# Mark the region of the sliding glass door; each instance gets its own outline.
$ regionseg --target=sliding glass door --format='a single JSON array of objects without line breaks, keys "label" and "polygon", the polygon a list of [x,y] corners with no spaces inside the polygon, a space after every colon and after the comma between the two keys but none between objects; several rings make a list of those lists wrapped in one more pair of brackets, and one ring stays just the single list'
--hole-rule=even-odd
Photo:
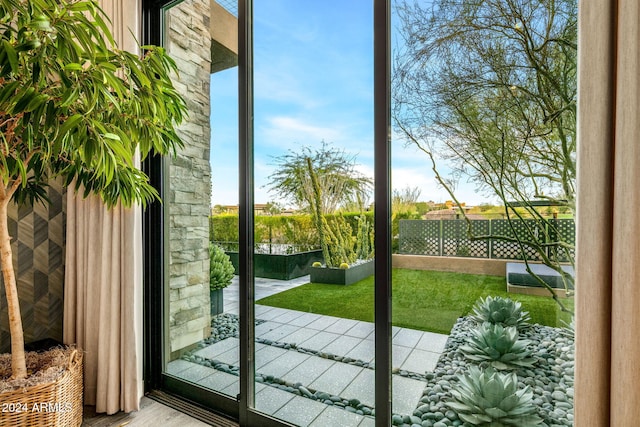
[{"label": "sliding glass door", "polygon": [[[265,0],[145,2],[147,41],[162,44],[177,63],[176,86],[187,102],[190,114],[179,130],[185,146],[172,158],[148,160],[146,166],[165,202],[150,208],[146,221],[147,251],[147,387],[165,389],[239,420],[242,426],[322,426],[457,425],[479,419],[571,425],[573,417],[573,339],[570,314],[573,309],[575,140],[575,1],[552,2],[534,11],[531,0],[504,0],[463,7],[444,1],[409,2],[384,0],[328,1]],[[503,415],[476,392],[500,384]],[[518,15],[503,26],[496,17],[501,6],[510,5]],[[484,17],[487,25],[478,27],[476,17]]]}]

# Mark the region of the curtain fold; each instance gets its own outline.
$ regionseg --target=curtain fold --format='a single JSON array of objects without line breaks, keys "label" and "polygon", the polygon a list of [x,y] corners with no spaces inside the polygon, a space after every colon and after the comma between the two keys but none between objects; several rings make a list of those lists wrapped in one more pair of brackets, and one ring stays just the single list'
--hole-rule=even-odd
[{"label": "curtain fold", "polygon": [[640,226],[640,213],[637,209],[640,197],[640,6],[636,0],[620,0],[599,2],[580,2],[579,35],[578,173],[577,256],[576,332],[575,426],[616,426],[635,425],[640,417],[640,341],[638,334],[640,323],[640,242],[636,234]]},{"label": "curtain fold", "polygon": [[67,233],[64,320],[64,341],[69,344],[76,343],[85,353],[85,404],[96,405],[96,411],[112,414],[121,410],[127,412],[138,409],[143,390],[142,373],[142,272],[141,212],[139,208],[124,209],[120,205],[108,211],[98,196],[91,196],[85,199],[69,191],[67,197]]},{"label": "curtain fold", "polygon": [[[75,194],[71,188],[67,191],[66,258],[63,340],[68,344],[76,343],[84,352],[85,404],[96,405],[96,412],[111,414],[121,411],[128,412],[139,409],[139,403],[143,393],[142,361],[143,357],[142,316],[143,305],[142,292],[142,215],[140,207],[124,208],[119,205],[111,209],[106,208],[98,196],[82,198],[83,190]],[[140,38],[140,0],[101,0],[100,5],[111,20],[111,29],[119,48],[137,52],[138,48],[134,36]]]}]

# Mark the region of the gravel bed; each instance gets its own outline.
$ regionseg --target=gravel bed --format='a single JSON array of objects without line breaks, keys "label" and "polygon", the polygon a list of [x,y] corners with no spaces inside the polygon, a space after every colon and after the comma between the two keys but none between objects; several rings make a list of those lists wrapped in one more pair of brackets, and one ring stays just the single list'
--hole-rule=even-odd
[{"label": "gravel bed", "polygon": [[[533,368],[521,368],[514,371],[517,375],[519,388],[524,388],[527,384],[533,392],[538,414],[545,422],[540,425],[548,427],[573,426],[574,364],[574,339],[562,328],[555,328],[532,324],[527,330],[520,332],[520,339],[527,339],[531,341],[530,348],[537,361]],[[392,425],[406,427],[428,427],[467,426],[444,404],[451,396],[450,389],[456,385],[458,375],[465,373],[471,363],[465,359],[462,353],[458,351],[458,347],[466,342],[471,330],[478,325],[470,318],[460,318],[453,327],[445,348],[433,372],[426,374],[428,382],[420,402],[412,415],[394,416]],[[481,368],[487,366],[480,363]]]}]

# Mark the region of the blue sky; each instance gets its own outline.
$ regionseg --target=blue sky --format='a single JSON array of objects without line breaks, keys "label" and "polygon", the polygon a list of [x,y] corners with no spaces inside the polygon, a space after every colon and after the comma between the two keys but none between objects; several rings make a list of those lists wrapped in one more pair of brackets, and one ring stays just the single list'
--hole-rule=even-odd
[{"label": "blue sky", "polygon": [[[255,202],[281,201],[263,187],[273,169],[273,158],[304,145],[319,146],[323,140],[356,155],[360,172],[373,177],[373,12],[371,0],[324,0],[320,1],[270,0],[254,2],[254,90]],[[211,81],[212,137],[211,159],[213,188],[212,204],[234,205],[238,203],[237,96],[237,67],[214,74]],[[425,155],[394,140],[392,147],[392,183],[394,188],[420,187],[422,200],[444,201],[450,198],[435,182]],[[460,199],[474,205],[484,199],[467,186],[459,186]]]}]

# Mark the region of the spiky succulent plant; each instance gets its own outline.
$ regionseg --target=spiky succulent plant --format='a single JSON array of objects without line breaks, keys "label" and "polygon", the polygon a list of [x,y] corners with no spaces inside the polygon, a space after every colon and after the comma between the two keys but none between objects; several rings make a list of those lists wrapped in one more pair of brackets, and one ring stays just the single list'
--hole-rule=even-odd
[{"label": "spiky succulent plant", "polygon": [[535,363],[535,359],[531,357],[531,352],[525,348],[530,344],[530,340],[518,340],[518,332],[515,326],[503,327],[498,324],[493,324],[486,322],[479,327],[471,331],[471,336],[468,340],[466,345],[461,345],[459,348],[467,359],[478,362],[489,362],[494,368],[502,370],[520,367],[530,367]]},{"label": "spiky succulent plant", "polygon": [[473,313],[470,317],[480,323],[488,322],[494,324],[499,324],[503,326],[514,326],[519,330],[526,328],[531,319],[528,312],[522,310],[521,302],[514,301],[508,298],[487,296],[486,298],[480,298],[473,307]]},{"label": "spiky succulent plant", "polygon": [[459,382],[451,391],[452,399],[444,403],[455,412],[461,421],[476,426],[483,426],[500,427],[507,426],[528,427],[540,425],[543,420],[537,415],[535,406],[532,401],[533,395],[528,386],[518,391],[517,378],[516,373],[500,373],[491,368],[484,370],[472,365],[467,372],[459,377]]}]

